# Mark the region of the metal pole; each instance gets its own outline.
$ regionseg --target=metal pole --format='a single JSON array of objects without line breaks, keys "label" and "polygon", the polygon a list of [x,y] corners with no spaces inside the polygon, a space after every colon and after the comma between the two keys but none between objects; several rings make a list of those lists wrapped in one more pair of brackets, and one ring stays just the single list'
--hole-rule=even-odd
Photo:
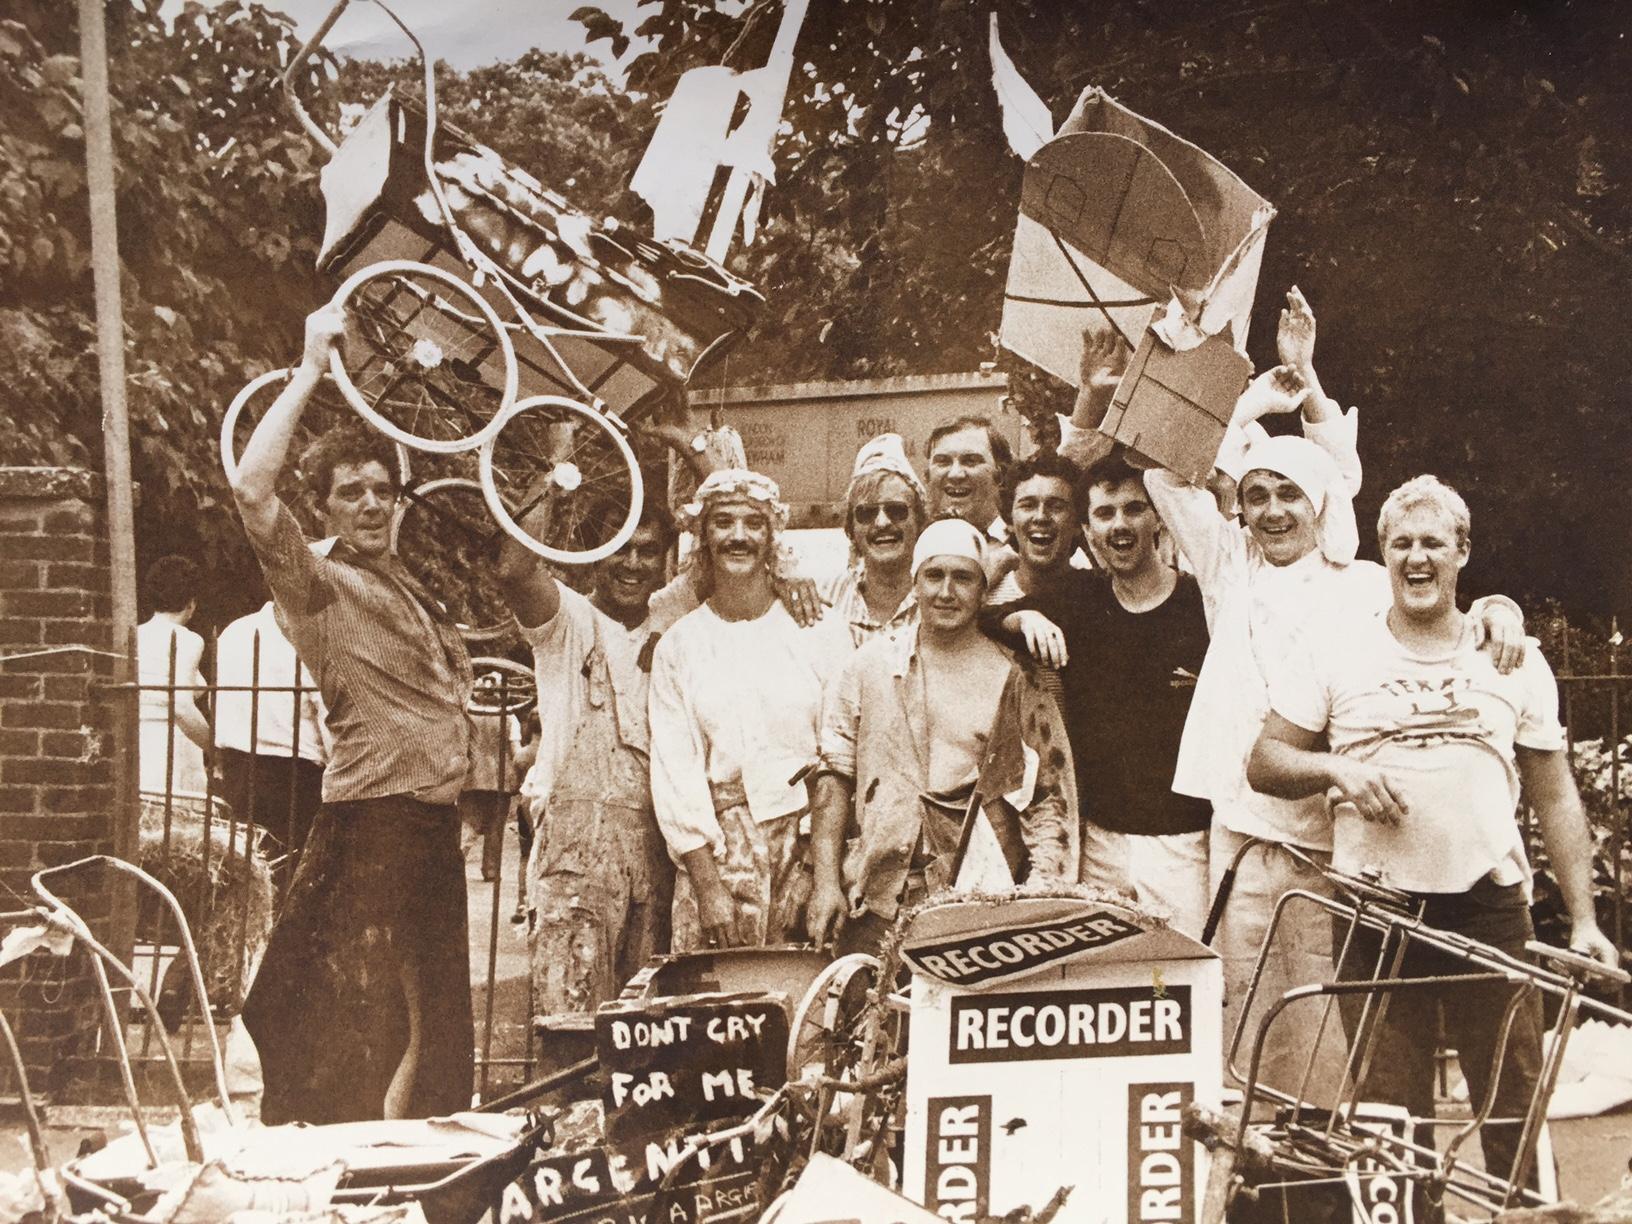
[{"label": "metal pole", "polygon": [[[134,522],[116,212],[116,189],[103,0],[78,0],[87,175],[104,444],[104,470],[110,555],[110,583],[113,643],[134,643],[136,616]],[[130,859],[136,854],[138,818],[134,703],[120,702],[115,707],[115,814],[112,842],[117,855]],[[121,879],[113,888],[111,945],[117,955],[128,955],[134,937],[135,901],[133,886]],[[128,684],[134,680],[134,654],[114,661],[115,683]]]}]

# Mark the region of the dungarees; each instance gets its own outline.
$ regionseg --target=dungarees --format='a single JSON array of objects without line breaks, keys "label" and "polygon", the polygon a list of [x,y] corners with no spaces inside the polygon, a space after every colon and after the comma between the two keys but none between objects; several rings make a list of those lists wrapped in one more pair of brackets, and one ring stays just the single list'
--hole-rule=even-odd
[{"label": "dungarees", "polygon": [[536,914],[531,953],[536,1009],[546,1015],[593,1012],[599,1003],[615,997],[629,978],[658,953],[668,951],[673,872],[652,810],[643,700],[620,713],[598,624],[595,643],[585,666],[588,689],[586,706],[543,813],[532,893]]}]

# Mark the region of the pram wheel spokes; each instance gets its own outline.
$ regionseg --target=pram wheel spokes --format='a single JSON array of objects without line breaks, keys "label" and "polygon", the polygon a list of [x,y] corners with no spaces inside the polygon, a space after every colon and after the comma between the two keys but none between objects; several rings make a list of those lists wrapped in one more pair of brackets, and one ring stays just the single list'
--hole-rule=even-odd
[{"label": "pram wheel spokes", "polygon": [[557,563],[582,564],[601,560],[625,544],[638,524],[643,502],[644,485],[637,457],[617,422],[591,407],[562,397],[540,396],[518,402],[502,419],[479,453],[481,482],[490,510],[502,529],[534,553]]},{"label": "pram wheel spokes", "polygon": [[345,398],[359,414],[395,441],[412,448],[443,454],[475,449],[498,429],[503,412],[515,401],[519,373],[507,331],[486,299],[459,276],[427,264],[395,260],[372,264],[347,279],[333,300],[348,313],[347,334],[331,361],[331,373]]}]

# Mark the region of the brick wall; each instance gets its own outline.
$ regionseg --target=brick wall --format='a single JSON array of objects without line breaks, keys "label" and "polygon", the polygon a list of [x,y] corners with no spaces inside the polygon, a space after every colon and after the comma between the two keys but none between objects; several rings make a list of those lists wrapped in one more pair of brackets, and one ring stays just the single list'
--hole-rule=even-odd
[{"label": "brick wall", "polygon": [[[0,909],[17,909],[30,893],[29,875],[37,869],[112,850],[115,791],[113,776],[113,703],[102,686],[113,675],[112,658],[83,650],[18,657],[60,646],[84,646],[100,652],[112,649],[108,547],[100,476],[78,469],[0,467],[0,659],[0,775]],[[0,1004],[18,1035],[35,1092],[52,1090],[54,1077],[95,1029],[99,1014],[83,952],[65,961],[38,953],[0,972]],[[109,898],[99,872],[87,872],[52,888],[101,933],[109,917]],[[0,1062],[0,1097],[17,1093],[9,1063]]]}]

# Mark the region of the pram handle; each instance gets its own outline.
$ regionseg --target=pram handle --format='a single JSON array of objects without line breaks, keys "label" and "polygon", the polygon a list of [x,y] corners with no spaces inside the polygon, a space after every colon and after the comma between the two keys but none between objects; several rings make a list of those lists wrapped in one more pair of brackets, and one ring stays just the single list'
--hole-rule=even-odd
[{"label": "pram handle", "polygon": [[1632,983],[1632,974],[1618,967],[1607,966],[1590,955],[1570,949],[1561,948],[1538,941],[1533,940],[1526,943],[1526,950],[1539,959],[1573,976],[1598,978],[1624,986]]},{"label": "pram handle", "polygon": [[282,80],[284,91],[293,112],[310,139],[332,157],[337,147],[325,131],[312,119],[297,96],[294,86],[295,75],[316,48],[320,46],[336,22],[349,5],[352,0],[336,0],[335,4],[315,31],[298,50],[283,73]]}]

